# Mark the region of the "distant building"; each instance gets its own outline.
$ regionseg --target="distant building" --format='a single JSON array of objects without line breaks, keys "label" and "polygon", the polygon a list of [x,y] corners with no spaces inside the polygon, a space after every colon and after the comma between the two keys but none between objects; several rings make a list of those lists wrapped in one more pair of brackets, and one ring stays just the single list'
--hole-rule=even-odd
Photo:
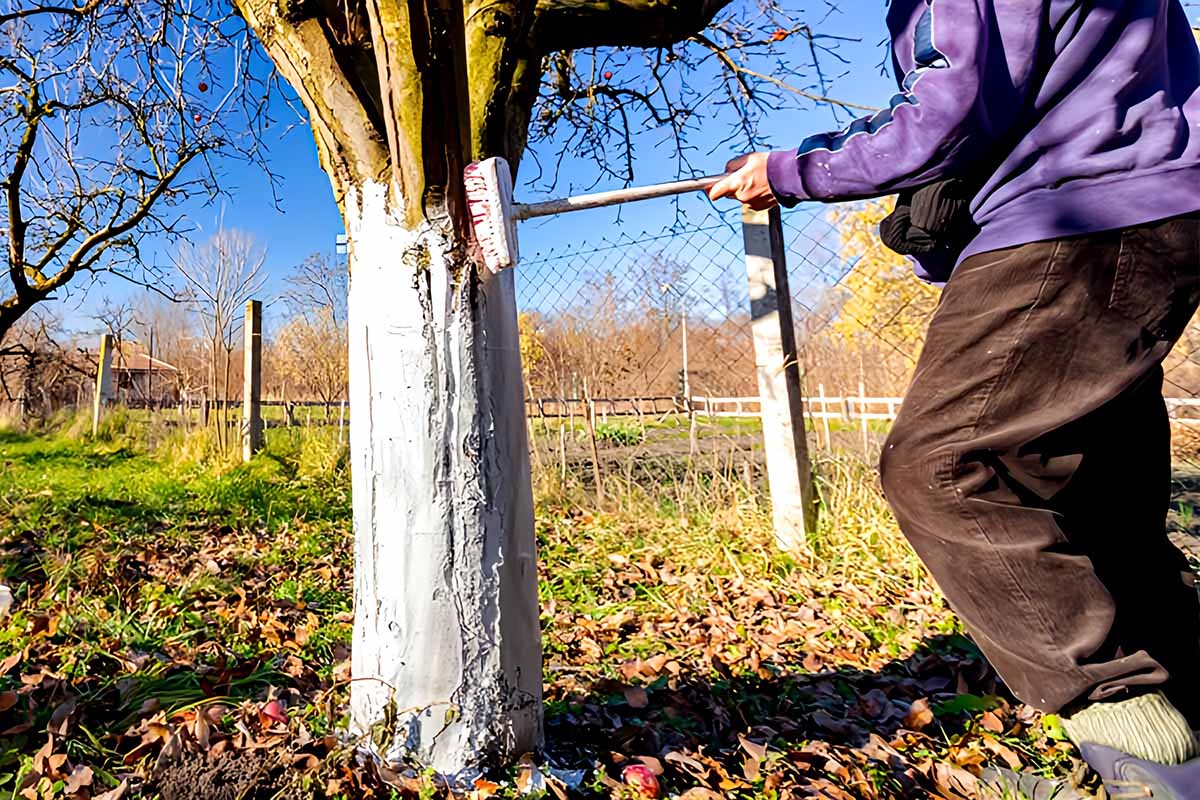
[{"label": "distant building", "polygon": [[129,405],[147,405],[164,406],[177,404],[180,399],[178,375],[179,371],[175,366],[150,356],[133,345],[126,343],[113,356],[113,383],[117,402]]}]

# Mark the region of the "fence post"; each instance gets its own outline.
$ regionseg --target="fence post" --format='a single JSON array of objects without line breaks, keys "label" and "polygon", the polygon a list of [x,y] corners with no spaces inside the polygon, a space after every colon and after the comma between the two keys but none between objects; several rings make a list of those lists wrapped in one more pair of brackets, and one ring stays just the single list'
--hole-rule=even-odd
[{"label": "fence post", "polygon": [[108,402],[112,395],[112,364],[114,345],[114,336],[110,334],[104,334],[101,340],[93,402],[92,434],[94,438],[98,433],[102,407]]},{"label": "fence post", "polygon": [[859,386],[859,394],[857,405],[860,417],[861,428],[863,443],[864,458],[869,457],[870,453],[868,411],[868,406],[866,398],[865,385],[861,380]]},{"label": "fence post", "polygon": [[831,431],[829,419],[829,412],[828,403],[826,397],[825,388],[823,384],[818,385],[821,409],[821,417],[823,425],[825,444],[827,450],[832,450],[831,439]]},{"label": "fence post", "polygon": [[248,462],[263,446],[263,423],[261,411],[262,303],[256,300],[249,300],[246,305],[243,334],[244,344],[244,372],[242,438],[243,460]]},{"label": "fence post", "polygon": [[814,501],[812,477],[805,426],[799,364],[787,271],[781,210],[757,211],[744,207],[742,216],[757,376],[759,387],[768,480],[772,503],[776,540],[781,549],[792,550],[804,545],[808,531],[815,527],[817,506]]},{"label": "fence post", "polygon": [[344,442],[345,416],[346,402],[344,398],[340,402],[339,410],[338,427],[338,443],[340,447]]}]

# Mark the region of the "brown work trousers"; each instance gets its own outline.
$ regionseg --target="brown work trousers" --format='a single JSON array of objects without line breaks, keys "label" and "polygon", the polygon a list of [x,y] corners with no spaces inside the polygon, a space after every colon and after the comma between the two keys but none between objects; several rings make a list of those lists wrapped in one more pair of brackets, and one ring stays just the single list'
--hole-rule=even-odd
[{"label": "brown work trousers", "polygon": [[1163,396],[1163,362],[1200,303],[1200,213],[1134,228],[1014,247],[970,257],[955,270],[942,295],[908,394],[882,453],[881,481],[903,531],[992,665],[1018,698],[1049,713],[1085,702],[1161,690],[1200,727],[1200,606],[1186,560],[1167,538],[1165,527],[1171,480],[1170,428]]}]

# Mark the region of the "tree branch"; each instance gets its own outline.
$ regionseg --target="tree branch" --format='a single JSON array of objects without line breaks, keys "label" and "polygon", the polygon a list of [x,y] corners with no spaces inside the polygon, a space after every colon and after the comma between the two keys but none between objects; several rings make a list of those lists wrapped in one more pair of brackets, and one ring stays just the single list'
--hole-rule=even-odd
[{"label": "tree branch", "polygon": [[876,112],[882,110],[877,107],[868,106],[839,100],[800,89],[772,76],[755,71],[736,62],[725,50],[702,34],[697,33],[687,38],[711,50],[725,68],[733,74],[747,97],[752,96],[752,91],[742,76],[747,76],[764,81],[784,90],[807,99],[848,109],[870,112]]},{"label": "tree branch", "polygon": [[[388,156],[382,132],[371,118],[362,99],[366,87],[350,83],[336,52],[335,29],[312,17],[289,22],[278,0],[238,0],[237,6],[260,39],[283,76],[299,95],[309,114],[323,167],[330,176],[338,201],[348,189],[369,180],[387,180]],[[344,26],[349,31],[349,19]]]},{"label": "tree branch", "polygon": [[85,3],[77,6],[56,6],[52,5],[46,6],[39,5],[0,14],[0,24],[41,14],[56,14],[66,16],[81,17],[85,16],[98,8],[102,0],[89,0]]},{"label": "tree branch", "polygon": [[532,36],[537,47],[544,52],[595,47],[665,47],[684,40],[707,27],[721,10],[730,4],[733,0],[538,0]]}]

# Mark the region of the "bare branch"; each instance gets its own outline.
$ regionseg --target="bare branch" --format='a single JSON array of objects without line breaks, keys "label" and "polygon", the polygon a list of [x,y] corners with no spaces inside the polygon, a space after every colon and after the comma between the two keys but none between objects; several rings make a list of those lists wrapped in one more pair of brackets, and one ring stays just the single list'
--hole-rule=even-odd
[{"label": "bare branch", "polygon": [[815,102],[838,106],[847,109],[871,112],[878,112],[880,108],[840,100],[826,96],[813,93],[797,88],[778,78],[748,68],[734,60],[729,53],[702,34],[696,34],[688,38],[706,47],[715,55],[725,68],[736,76],[747,97],[753,97],[753,91],[743,77],[751,77],[771,84],[791,93]]},{"label": "bare branch", "polygon": [[85,4],[74,6],[36,5],[10,12],[0,13],[0,24],[44,14],[48,14],[78,17],[82,17],[94,11],[99,7],[102,0],[89,0]]}]

